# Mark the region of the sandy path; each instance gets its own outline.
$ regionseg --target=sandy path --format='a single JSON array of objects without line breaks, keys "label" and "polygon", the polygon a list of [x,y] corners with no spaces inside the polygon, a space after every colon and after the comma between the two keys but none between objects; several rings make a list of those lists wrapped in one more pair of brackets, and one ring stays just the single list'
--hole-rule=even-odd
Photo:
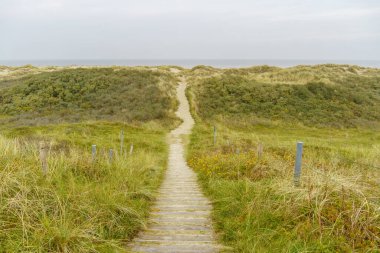
[{"label": "sandy path", "polygon": [[181,140],[181,135],[190,133],[194,123],[194,121],[190,113],[188,100],[185,95],[186,83],[183,79],[177,88],[177,96],[180,103],[176,115],[184,121],[181,125],[170,133],[170,148],[168,169],[163,183],[159,191],[159,196],[153,210],[147,229],[144,231],[132,242],[131,247],[132,252],[179,253],[210,253],[219,252],[219,247],[215,240],[210,217],[211,204],[208,199],[204,196],[199,187],[195,173],[187,166],[184,156],[184,146]]}]

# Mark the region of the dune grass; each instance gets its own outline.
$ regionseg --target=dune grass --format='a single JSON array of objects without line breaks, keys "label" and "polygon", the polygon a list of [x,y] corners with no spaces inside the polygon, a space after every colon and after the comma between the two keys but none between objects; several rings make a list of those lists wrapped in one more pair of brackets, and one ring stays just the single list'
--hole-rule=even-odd
[{"label": "dune grass", "polygon": [[294,124],[300,123],[311,126],[321,126],[344,127],[362,126],[367,127],[378,124],[380,120],[380,78],[380,73],[376,76],[368,76],[350,73],[343,75],[339,78],[335,77],[334,83],[329,82],[307,82],[303,84],[268,82],[264,82],[265,78],[258,81],[249,77],[233,73],[223,74],[218,77],[203,78],[193,83],[193,92],[196,100],[195,111],[203,118],[211,119],[219,116],[240,118],[253,117],[263,119],[284,121]]},{"label": "dune grass", "polygon": [[110,68],[87,68],[65,69],[57,71],[27,75],[3,81],[0,81],[0,87],[5,87],[0,94],[0,113],[3,117],[2,123],[21,125],[30,125],[69,122],[78,122],[86,120],[100,120],[134,122],[133,121],[143,122],[155,120],[172,126],[176,122],[174,111],[177,105],[175,95],[176,78],[165,69],[153,71],[149,69],[131,68]]},{"label": "dune grass", "polygon": [[[245,129],[235,129],[223,124],[217,124],[217,145],[213,145],[212,125],[198,124],[192,135],[188,158],[189,165],[199,173],[201,182],[214,203],[214,219],[219,234],[223,242],[234,248],[236,252],[348,252],[357,251],[361,252],[376,251],[380,245],[380,229],[379,196],[380,172],[379,147],[380,136],[378,132],[354,130],[349,131],[321,129],[274,127],[253,127]],[[293,187],[293,173],[295,153],[295,144],[298,139],[304,141],[303,168],[300,187]],[[257,154],[257,143],[263,143],[264,153],[260,160]]]},{"label": "dune grass", "polygon": [[[321,65],[317,66],[301,66],[284,69],[266,66],[238,69],[218,69],[202,66],[181,72],[187,74],[192,111],[197,123],[191,136],[187,162],[198,172],[201,184],[214,203],[213,217],[221,240],[239,252],[376,252],[380,246],[379,188],[380,178],[379,94],[379,70],[345,65]],[[173,114],[177,105],[174,96],[176,77],[168,67],[148,68],[76,68],[72,69],[50,68],[43,69],[26,66],[20,68],[0,67],[2,73],[12,71],[10,76],[2,75],[0,83],[0,228],[0,252],[125,252],[124,246],[144,224],[166,165],[167,154],[166,133],[179,122]],[[296,140],[305,141],[301,187],[293,187],[293,171]],[[41,140],[49,144],[48,174],[43,176],[38,155],[38,144]],[[133,142],[134,153],[121,155],[119,149],[119,132],[124,129],[126,150]],[[91,155],[91,144],[97,144],[97,159],[93,163]],[[264,154],[259,160],[256,149],[258,143],[264,144]],[[217,126],[217,144],[213,145],[212,127]],[[115,153],[114,161],[109,163],[108,151],[111,147]]]},{"label": "dune grass", "polygon": [[[0,197],[0,252],[125,252],[124,246],[144,224],[151,204],[155,197],[155,191],[161,180],[166,164],[167,148],[165,140],[166,130],[154,130],[150,127],[133,127],[119,123],[94,122],[88,123],[54,125],[39,127],[26,127],[6,130],[0,138],[0,180],[1,184]],[[38,143],[42,140],[48,141],[50,149],[48,159],[49,170],[47,176],[42,175],[38,154]],[[126,150],[121,155],[119,135],[121,129],[124,129]],[[96,162],[91,161],[91,144],[97,144],[97,153]],[[108,155],[108,148],[113,148],[115,153],[114,160],[110,163]],[[134,146],[134,153],[129,156],[129,146],[132,142]]]},{"label": "dune grass", "polygon": [[[90,68],[37,68],[30,66],[19,68],[0,67],[1,73],[12,72],[1,77],[0,85],[0,252],[126,252],[126,245],[144,225],[166,166],[167,153],[166,134],[180,121],[173,115],[178,103],[175,98],[176,77],[170,74],[170,68],[130,68],[124,67]],[[41,141],[48,144],[48,174],[43,175],[39,158],[39,145]],[[120,130],[124,130],[124,150],[120,151]],[[91,147],[94,143],[97,147],[96,161],[92,160]],[[114,154],[113,160],[109,161],[109,151],[112,147]],[[133,154],[129,153],[133,143]]]},{"label": "dune grass", "polygon": [[[342,82],[312,84],[318,91],[327,86],[339,90],[343,89],[348,94],[357,95],[359,90],[364,89],[374,106],[370,109],[365,106],[356,119],[335,117],[328,120],[335,124],[326,124],[330,110],[335,111],[334,105],[354,101],[345,96],[327,97],[314,93],[312,99],[303,102],[310,104],[311,116],[296,120],[298,116],[289,110],[292,105],[291,100],[302,102],[303,97],[289,90],[308,88],[309,80],[304,82],[277,84],[274,75],[291,70],[271,68],[256,69],[258,74],[252,74],[253,70],[222,70],[233,72],[228,74],[202,68],[204,78],[195,77],[192,73],[189,78],[191,85],[188,91],[193,113],[197,122],[192,134],[188,154],[188,162],[199,174],[200,181],[214,204],[213,217],[217,231],[222,242],[234,248],[235,252],[377,252],[380,247],[380,159],[380,139],[378,124],[380,120],[371,113],[377,113],[379,92],[377,78],[362,75],[358,72],[353,74],[344,72],[346,76],[341,77]],[[298,140],[304,142],[303,166],[300,187],[294,187],[293,180],[295,146]],[[266,72],[271,72],[271,81],[263,82],[252,81],[250,75],[259,75]],[[249,107],[255,104],[257,99],[266,99],[267,103],[266,107]],[[264,155],[259,159],[257,152],[258,143],[264,144]],[[257,88],[261,88],[255,95],[245,100],[244,95]],[[277,97],[288,101],[277,108],[274,107]],[[217,127],[217,143],[213,146],[213,126]],[[313,110],[320,108],[318,102],[327,108],[317,113]],[[352,112],[352,108],[345,104],[343,111]],[[300,67],[298,76],[302,76],[302,71],[310,67]],[[318,77],[318,67],[314,67],[313,75]],[[373,84],[372,89],[365,85],[370,79]],[[282,113],[283,117],[274,117],[277,111]],[[340,66],[330,66],[334,72]],[[281,96],[277,96],[281,90],[287,90]],[[303,105],[299,108],[295,107],[295,111],[303,110]],[[345,101],[338,102],[344,97]]]}]

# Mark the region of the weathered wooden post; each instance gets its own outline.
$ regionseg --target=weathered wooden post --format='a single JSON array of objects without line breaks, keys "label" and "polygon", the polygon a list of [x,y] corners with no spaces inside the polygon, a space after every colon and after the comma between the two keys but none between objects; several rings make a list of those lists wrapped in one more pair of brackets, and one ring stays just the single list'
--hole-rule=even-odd
[{"label": "weathered wooden post", "polygon": [[92,162],[95,162],[96,156],[96,145],[92,145]]},{"label": "weathered wooden post", "polygon": [[294,184],[295,186],[299,186],[300,184],[301,168],[302,164],[303,143],[304,142],[297,142],[296,149],[296,157],[294,173]]},{"label": "weathered wooden post", "polygon": [[44,175],[45,176],[47,175],[48,167],[47,161],[48,147],[46,143],[42,141],[40,143],[40,159],[42,167],[42,172]]},{"label": "weathered wooden post", "polygon": [[113,159],[113,149],[109,149],[109,162],[112,163]]},{"label": "weathered wooden post", "polygon": [[215,125],[213,128],[213,141],[214,147],[216,144],[217,132],[216,127]]},{"label": "weathered wooden post", "polygon": [[259,143],[258,144],[257,149],[257,153],[258,159],[259,161],[262,157],[263,153],[263,146],[261,142]]},{"label": "weathered wooden post", "polygon": [[132,155],[133,153],[133,151],[134,147],[133,142],[130,147],[130,151],[129,154]]},{"label": "weathered wooden post", "polygon": [[123,151],[124,137],[124,132],[125,131],[121,130],[120,135],[120,155],[122,156],[123,155]]}]

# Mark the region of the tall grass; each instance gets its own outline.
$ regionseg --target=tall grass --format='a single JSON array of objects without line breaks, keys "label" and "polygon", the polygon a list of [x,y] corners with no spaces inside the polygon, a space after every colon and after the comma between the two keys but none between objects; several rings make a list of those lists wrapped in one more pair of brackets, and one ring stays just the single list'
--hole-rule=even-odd
[{"label": "tall grass", "polygon": [[[218,124],[218,137],[216,147],[212,143],[212,126],[198,123],[193,133],[188,157],[189,165],[199,173],[201,181],[207,192],[214,202],[214,219],[222,239],[227,244],[235,248],[235,252],[330,252],[375,251],[380,245],[380,228],[379,195],[380,173],[379,146],[371,142],[380,138],[375,132],[372,137],[353,129],[347,138],[342,130],[334,130],[336,136],[329,140],[330,133],[318,132],[319,136],[307,137],[307,130],[300,128],[298,137],[305,142],[302,174],[300,187],[293,187],[293,177],[296,137],[286,133],[287,129],[273,131],[272,135],[260,130],[237,130]],[[257,155],[256,148],[259,142],[264,144],[264,154],[260,160]]]},{"label": "tall grass", "polygon": [[[123,124],[93,123],[70,125],[59,125],[36,128],[11,129],[6,132],[6,137],[0,135],[0,252],[124,252],[123,245],[143,227],[151,204],[155,197],[155,190],[159,185],[166,162],[167,150],[165,142],[165,131],[139,127],[129,127]],[[38,144],[40,140],[50,141],[50,149],[48,161],[49,169],[47,176],[42,175],[38,154]],[[123,127],[126,138],[126,146],[133,142],[135,147],[133,155],[121,155],[118,150],[119,144],[118,133]],[[98,153],[95,163],[91,157],[90,144],[98,144]],[[116,153],[113,161],[109,162],[107,150],[112,147]]]},{"label": "tall grass", "polygon": [[[175,96],[176,77],[172,75],[169,67],[151,68],[140,67],[136,68],[121,67],[99,68],[63,68],[59,67],[39,68],[30,65],[18,68],[0,67],[0,220],[0,252],[125,252],[125,245],[144,225],[165,167],[167,155],[166,135],[169,129],[175,126],[179,121],[174,114],[177,103]],[[42,172],[39,157],[38,144],[42,141],[49,144],[48,172],[45,177]],[[124,130],[124,151],[120,151],[120,130]],[[97,153],[95,162],[91,156],[91,148],[93,144],[97,145]],[[114,159],[110,162],[108,155],[110,147],[114,152]],[[134,144],[133,154],[129,155],[129,146]]]},{"label": "tall grass", "polygon": [[[202,184],[214,203],[213,217],[222,240],[239,252],[376,252],[380,246],[379,190],[380,174],[379,120],[377,107],[379,103],[378,70],[345,65],[321,65],[312,67],[302,66],[284,69],[265,66],[241,69],[218,69],[201,66],[186,71],[191,88],[188,92],[193,114],[197,121],[188,150],[188,162],[199,174]],[[123,246],[144,224],[166,165],[167,149],[165,138],[166,132],[178,122],[174,117],[176,102],[174,96],[176,77],[170,73],[170,67],[148,68],[130,68],[42,69],[26,66],[19,69],[11,69],[13,76],[1,79],[0,112],[1,129],[0,143],[0,252],[123,252]],[[304,140],[305,148],[301,186],[294,187],[292,181],[296,140]],[[49,143],[48,174],[43,176],[38,156],[38,143],[42,140]],[[135,148],[132,156],[119,153],[119,131],[124,128],[126,148],[133,143]],[[259,160],[255,151],[258,142],[264,143],[264,156]],[[92,143],[98,147],[97,159],[93,163],[90,152]],[[217,125],[217,145],[212,145],[212,125]],[[107,155],[110,147],[116,152],[115,160],[110,164]],[[328,113],[337,108],[340,114],[332,116]],[[8,67],[0,67],[0,71],[9,71]],[[257,98],[264,100],[257,105]]]},{"label": "tall grass", "polygon": [[[192,134],[188,154],[188,162],[199,174],[200,181],[214,204],[213,216],[220,239],[238,252],[377,252],[380,247],[380,159],[380,137],[378,129],[379,119],[375,117],[371,122],[363,120],[373,112],[377,112],[379,92],[376,81],[379,71],[354,67],[334,66],[300,67],[292,69],[260,68],[229,70],[217,70],[198,68],[194,72],[202,71],[202,79],[190,72],[188,96],[191,100],[192,111],[197,121],[196,126]],[[321,85],[313,84],[318,88],[322,88],[326,85],[337,90],[343,89],[353,97],[366,86],[368,80],[374,81],[373,86],[367,90],[368,96],[376,106],[369,110],[361,113],[355,124],[348,124],[345,118],[336,117],[331,121],[335,124],[325,124],[325,119],[332,116],[328,114],[342,97],[333,98],[316,95],[313,100],[317,99],[328,109],[299,120],[297,114],[286,111],[292,103],[287,102],[275,109],[276,96],[281,90],[307,88],[307,82],[319,79],[324,73],[328,78]],[[295,145],[298,140],[304,141],[304,153],[300,188],[293,185],[293,177],[295,154]],[[285,92],[282,97],[286,100],[302,100],[295,93]],[[268,97],[266,106],[252,109],[251,105],[260,102],[263,97]],[[264,154],[260,159],[257,154],[257,146],[260,142],[264,145]],[[217,143],[213,146],[213,126],[217,126]],[[262,89],[253,96],[246,98],[255,86]],[[276,111],[283,113],[283,117],[273,117]],[[310,107],[311,113],[319,106]],[[352,113],[352,108],[346,107],[347,112]],[[265,83],[261,86],[254,79]],[[308,71],[311,76],[302,75]],[[356,86],[353,90],[346,88]]]}]

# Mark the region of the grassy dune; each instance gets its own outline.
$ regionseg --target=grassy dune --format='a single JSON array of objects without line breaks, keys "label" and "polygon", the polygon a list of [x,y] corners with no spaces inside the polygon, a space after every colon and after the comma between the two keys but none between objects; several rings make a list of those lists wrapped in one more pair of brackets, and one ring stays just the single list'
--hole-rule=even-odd
[{"label": "grassy dune", "polygon": [[380,103],[380,71],[362,69],[357,67],[352,67],[354,73],[347,68],[346,72],[339,71],[338,67],[319,66],[315,67],[299,67],[294,69],[260,68],[260,72],[255,68],[244,70],[224,70],[221,74],[199,79],[197,69],[191,72],[191,79],[194,87],[193,92],[197,102],[194,106],[197,114],[204,119],[214,119],[219,116],[226,117],[247,118],[247,117],[267,120],[287,122],[293,124],[302,123],[303,125],[316,126],[348,127],[361,126],[368,127],[372,125],[378,126],[380,119],[380,110],[378,110]]},{"label": "grassy dune", "polygon": [[[166,134],[178,121],[172,116],[177,104],[173,96],[175,89],[175,77],[169,75],[165,69],[153,71],[148,69],[91,68],[87,69],[62,70],[8,78],[0,83],[1,90],[0,101],[1,120],[0,153],[0,252],[125,252],[125,245],[143,226],[166,166],[167,155]],[[42,173],[39,158],[39,144],[42,140],[49,145],[48,163],[49,169],[46,177]],[[91,144],[97,144],[97,157],[95,162],[91,161]],[[124,130],[124,152],[120,152],[120,130]],[[108,152],[111,147],[115,151],[114,160],[109,162]],[[129,147],[133,142],[134,148],[133,154],[129,155]]]},{"label": "grassy dune", "polygon": [[[380,70],[344,65],[322,65],[318,66],[301,66],[285,69],[266,66],[238,69],[218,69],[202,66],[183,71],[190,85],[188,92],[196,125],[190,140],[188,155],[189,164],[198,172],[202,185],[214,203],[214,220],[221,240],[238,252],[376,252],[380,246],[380,187],[380,113]],[[144,224],[165,168],[167,156],[166,133],[180,122],[173,116],[177,103],[174,96],[177,76],[170,71],[171,67],[47,68],[24,67],[18,68],[0,67],[0,248],[0,252],[124,252],[124,246]],[[293,171],[296,140],[305,141],[301,187],[293,187]],[[41,140],[49,144],[49,170],[46,176],[42,174],[38,154],[38,145]],[[133,155],[119,152],[119,133],[122,128],[125,134],[125,148],[134,143]],[[91,144],[96,144],[98,149],[97,160],[93,162],[91,156]],[[264,154],[259,160],[256,150],[258,143],[264,144]],[[212,127],[217,126],[217,144],[213,145]],[[114,162],[108,161],[108,151],[111,147],[115,152]]]},{"label": "grassy dune", "polygon": [[156,120],[169,125],[175,123],[175,119],[173,110],[177,103],[174,96],[176,81],[175,77],[165,70],[152,71],[148,69],[120,68],[78,68],[61,70],[45,73],[39,73],[0,81],[0,87],[4,87],[0,95],[0,112],[4,123],[15,123],[19,125],[43,124],[65,122],[76,122],[86,120],[104,120],[133,122],[150,121]]},{"label": "grassy dune", "polygon": [[[197,124],[192,134],[188,155],[188,162],[199,174],[203,186],[214,202],[213,216],[221,240],[239,252],[376,252],[380,246],[379,186],[380,180],[380,139],[379,130],[380,86],[378,70],[333,65],[284,69],[265,67],[236,70],[217,70],[200,67],[189,71],[190,88],[188,92]],[[296,140],[305,141],[301,187],[293,187],[293,175]],[[264,144],[264,154],[260,160],[256,152],[258,143]],[[217,143],[213,146],[213,126],[217,126]],[[199,77],[197,72],[201,72],[203,77]]]},{"label": "grassy dune", "polygon": [[[165,141],[165,132],[132,127],[116,123],[97,123],[57,125],[47,127],[14,129],[6,132],[6,137],[0,136],[0,177],[1,181],[0,202],[0,252],[124,252],[123,246],[138,230],[143,224],[154,196],[154,191],[159,184],[166,162],[167,151]],[[38,144],[40,140],[47,140],[50,147],[48,162],[49,170],[46,178],[41,171],[38,156]],[[119,151],[119,129],[125,129],[125,144],[129,149],[129,144],[133,142],[135,147],[133,155],[121,155]],[[91,144],[97,144],[98,152],[96,162],[92,162],[91,153]],[[110,163],[107,154],[111,146],[116,152],[114,161]]]}]

